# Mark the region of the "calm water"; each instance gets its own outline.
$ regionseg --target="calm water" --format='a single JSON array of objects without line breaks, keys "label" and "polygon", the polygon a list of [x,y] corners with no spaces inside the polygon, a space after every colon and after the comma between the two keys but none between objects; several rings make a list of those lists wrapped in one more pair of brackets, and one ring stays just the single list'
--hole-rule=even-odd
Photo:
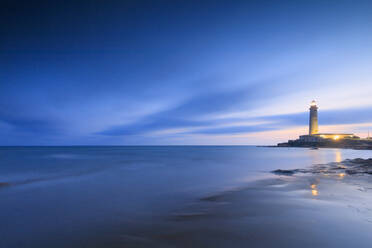
[{"label": "calm water", "polygon": [[272,148],[241,146],[165,146],[159,147],[0,147],[0,183],[6,183],[10,185],[0,187],[0,247],[114,247],[120,247],[106,240],[116,240],[128,230],[160,221],[171,211],[191,203],[195,199],[217,192],[243,185],[249,181],[270,176],[269,171],[279,168],[300,168],[320,163],[324,163],[359,157],[366,158],[371,157],[371,151],[364,151],[333,149],[312,150],[299,148]]}]

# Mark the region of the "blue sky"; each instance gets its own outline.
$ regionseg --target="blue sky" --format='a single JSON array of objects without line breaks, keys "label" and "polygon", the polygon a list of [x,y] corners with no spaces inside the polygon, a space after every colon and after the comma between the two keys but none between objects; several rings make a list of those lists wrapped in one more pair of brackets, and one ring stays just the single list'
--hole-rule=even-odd
[{"label": "blue sky", "polygon": [[163,1],[2,1],[0,15],[0,145],[117,145],[220,144],[271,144],[306,133],[309,102],[315,98],[319,106],[320,131],[335,131],[354,132],[363,136],[372,126],[372,15],[372,1]]}]

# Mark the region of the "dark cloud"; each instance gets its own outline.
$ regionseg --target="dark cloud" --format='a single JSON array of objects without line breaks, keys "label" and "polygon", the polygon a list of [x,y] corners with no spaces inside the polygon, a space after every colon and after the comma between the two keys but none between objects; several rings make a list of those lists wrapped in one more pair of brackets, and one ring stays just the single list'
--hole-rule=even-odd
[{"label": "dark cloud", "polygon": [[12,132],[19,133],[26,133],[40,135],[62,134],[62,123],[56,120],[45,118],[40,118],[25,116],[20,115],[16,113],[12,114],[4,111],[0,111],[0,121],[7,124]]}]

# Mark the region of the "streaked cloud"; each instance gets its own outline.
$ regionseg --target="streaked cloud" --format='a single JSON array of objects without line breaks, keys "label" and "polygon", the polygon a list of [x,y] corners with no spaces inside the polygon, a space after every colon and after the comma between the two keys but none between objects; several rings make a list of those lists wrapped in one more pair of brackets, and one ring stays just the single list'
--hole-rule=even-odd
[{"label": "streaked cloud", "polygon": [[314,2],[284,1],[267,3],[263,1],[167,1],[158,2],[149,1],[124,1],[107,4],[96,1],[88,9],[78,1],[68,5],[56,1],[32,3],[25,2],[22,8],[10,1],[9,8],[0,9],[0,21],[7,24],[0,27],[2,38],[0,65],[0,145],[45,144],[56,145],[85,144],[269,144],[305,133],[308,120],[308,103],[315,98],[319,103],[319,121],[321,130],[345,129],[349,132],[363,132],[372,121],[372,98],[368,95],[372,90],[372,32],[371,2],[325,1]]}]

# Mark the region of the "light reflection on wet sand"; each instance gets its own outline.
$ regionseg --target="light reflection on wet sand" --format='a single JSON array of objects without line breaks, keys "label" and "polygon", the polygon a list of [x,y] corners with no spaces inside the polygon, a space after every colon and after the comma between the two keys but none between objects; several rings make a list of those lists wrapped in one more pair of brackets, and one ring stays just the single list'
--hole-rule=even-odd
[{"label": "light reflection on wet sand", "polygon": [[[351,243],[355,247],[368,247],[372,240],[369,231],[372,226],[372,211],[369,207],[372,203],[369,191],[360,191],[355,185],[364,189],[372,186],[368,180],[362,181],[358,178],[348,178],[347,183],[339,181],[337,177],[342,179],[346,176],[341,173],[334,177],[327,177],[322,175],[298,176],[278,176],[256,182],[246,188],[233,190],[204,198],[197,204],[191,208],[183,211],[179,218],[170,219],[173,231],[154,236],[158,238],[157,242],[171,244],[177,247],[188,247],[185,242],[185,237],[193,241],[191,247],[204,247],[214,241],[219,240],[213,247],[239,247],[247,244],[252,247],[350,247]],[[318,193],[320,183],[322,187],[322,194]],[[311,197],[304,191],[310,189]],[[177,224],[174,224],[173,220],[177,220]],[[245,233],[241,237],[239,233]],[[310,201],[311,198],[317,201]]]},{"label": "light reflection on wet sand", "polygon": [[310,188],[311,186],[311,192],[313,196],[318,196],[318,194],[317,185],[315,184],[311,184]]}]

